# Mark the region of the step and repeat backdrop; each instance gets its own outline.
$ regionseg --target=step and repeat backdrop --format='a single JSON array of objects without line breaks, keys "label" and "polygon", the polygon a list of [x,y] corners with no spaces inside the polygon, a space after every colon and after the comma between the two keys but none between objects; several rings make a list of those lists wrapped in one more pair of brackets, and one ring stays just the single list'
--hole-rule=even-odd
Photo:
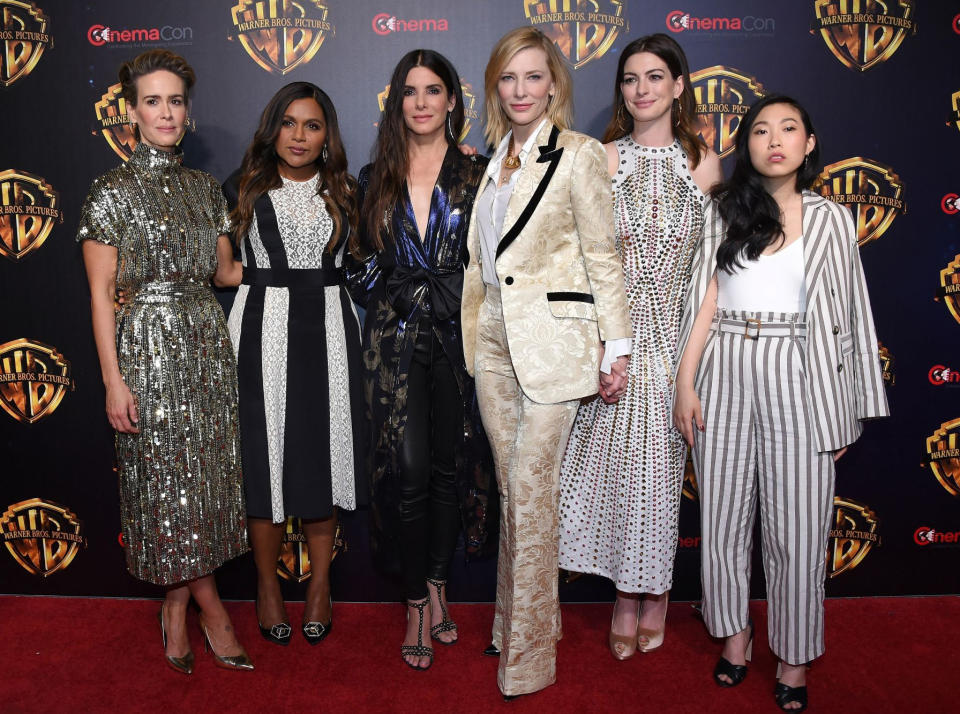
[{"label": "step and repeat backdrop", "polygon": [[[117,78],[118,64],[149,48],[167,47],[185,56],[198,73],[191,113],[195,125],[182,142],[186,164],[224,179],[238,166],[265,102],[285,82],[308,79],[324,88],[337,107],[353,172],[368,162],[392,67],[407,50],[432,47],[450,58],[460,74],[466,106],[465,142],[482,148],[483,70],[492,45],[508,28],[535,25],[557,42],[575,79],[576,129],[598,137],[609,118],[618,53],[633,37],[666,32],[683,46],[689,58],[703,139],[723,158],[731,154],[740,119],[754,100],[770,91],[795,95],[812,113],[825,162],[817,189],[853,211],[874,309],[892,418],[872,423],[838,466],[827,592],[832,596],[960,593],[960,104],[960,3],[943,0],[542,0],[168,0],[164,2],[0,0],[0,95],[3,123],[0,171],[0,593],[154,597],[159,592],[125,573],[110,428],[103,413],[104,393],[90,327],[89,297],[75,234],[79,208],[93,178],[128,158],[135,145]],[[335,599],[364,601],[400,598],[397,584],[372,570],[364,511],[344,514],[332,574]],[[695,600],[700,594],[696,480],[687,469],[673,598]],[[450,589],[454,600],[493,600],[495,563],[457,559]],[[297,524],[291,522],[279,569],[288,598],[301,596],[311,569]],[[251,598],[256,583],[249,555],[222,568],[218,576],[224,597]],[[562,597],[569,601],[610,598],[613,587],[597,578],[562,576]],[[755,594],[763,593],[762,569],[755,566]]]}]

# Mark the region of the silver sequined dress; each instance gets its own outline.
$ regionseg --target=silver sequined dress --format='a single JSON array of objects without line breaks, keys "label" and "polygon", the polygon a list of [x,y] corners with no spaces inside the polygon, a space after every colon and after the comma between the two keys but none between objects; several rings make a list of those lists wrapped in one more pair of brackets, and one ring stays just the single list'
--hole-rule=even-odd
[{"label": "silver sequined dress", "polygon": [[117,248],[117,287],[125,292],[126,302],[117,315],[117,348],[120,373],[137,400],[140,434],[116,434],[122,525],[129,572],[138,578],[164,586],[207,575],[223,563],[248,550],[240,462],[235,359],[222,310],[208,283],[215,270],[217,239],[228,230],[226,204],[219,186],[210,175],[180,166],[180,155],[162,152],[140,143],[127,163],[95,179],[81,212],[78,240],[95,240]]},{"label": "silver sequined dress", "polygon": [[672,391],[680,318],[689,281],[692,255],[703,225],[703,196],[690,175],[686,156],[678,143],[668,147],[643,147],[627,137],[616,142],[621,166],[613,180],[617,247],[623,261],[630,314],[635,333],[626,394],[613,406],[596,398],[580,407],[561,467],[561,522],[560,567],[571,571],[598,574],[611,579],[620,591],[657,594],[670,590],[678,535],[677,523],[686,450],[680,435],[672,425]]}]

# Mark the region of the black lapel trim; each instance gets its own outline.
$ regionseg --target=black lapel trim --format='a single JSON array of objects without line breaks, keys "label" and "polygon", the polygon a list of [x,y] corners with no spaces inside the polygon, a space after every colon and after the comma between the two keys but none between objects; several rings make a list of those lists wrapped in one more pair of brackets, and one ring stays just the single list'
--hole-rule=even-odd
[{"label": "black lapel trim", "polygon": [[572,292],[548,292],[546,295],[548,302],[569,301],[581,302],[591,304],[595,302],[593,295],[588,293]]},{"label": "black lapel trim", "polygon": [[560,131],[557,127],[553,125],[547,145],[538,147],[541,154],[536,163],[550,162],[550,165],[527,204],[516,221],[505,236],[499,242],[496,253],[497,259],[517,237],[529,220],[540,201],[556,169],[563,152],[563,148],[555,148]]}]

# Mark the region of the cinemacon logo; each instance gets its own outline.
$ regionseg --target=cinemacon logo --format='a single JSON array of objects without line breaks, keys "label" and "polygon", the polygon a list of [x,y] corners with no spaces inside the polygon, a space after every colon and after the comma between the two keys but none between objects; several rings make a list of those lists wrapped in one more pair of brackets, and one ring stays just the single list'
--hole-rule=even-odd
[{"label": "cinemacon logo", "polygon": [[917,545],[924,546],[935,544],[955,544],[960,543],[960,531],[950,532],[937,531],[933,528],[927,527],[921,527],[916,529],[914,536],[914,540]]},{"label": "cinemacon logo", "polygon": [[958,205],[960,198],[957,193],[949,193],[944,195],[941,201],[941,207],[944,213],[951,215],[955,215],[960,213],[960,205]]},{"label": "cinemacon logo", "polygon": [[688,12],[680,10],[673,10],[666,17],[666,26],[671,32],[678,33],[686,31],[723,31],[746,32],[773,32],[775,28],[775,18],[762,18],[749,15],[742,17],[694,17]]},{"label": "cinemacon logo", "polygon": [[379,13],[372,20],[372,28],[378,35],[387,35],[393,32],[430,32],[445,31],[449,29],[448,21],[444,18],[434,18],[407,20],[400,19],[387,13]]},{"label": "cinemacon logo", "polygon": [[943,365],[935,365],[928,371],[928,379],[930,383],[936,386],[949,385],[955,385],[960,384],[960,371],[951,368]]},{"label": "cinemacon logo", "polygon": [[167,25],[160,28],[147,28],[115,30],[107,26],[98,24],[90,27],[87,33],[87,40],[94,46],[103,46],[110,43],[123,43],[192,40],[193,36],[193,31],[191,27],[175,27]]}]

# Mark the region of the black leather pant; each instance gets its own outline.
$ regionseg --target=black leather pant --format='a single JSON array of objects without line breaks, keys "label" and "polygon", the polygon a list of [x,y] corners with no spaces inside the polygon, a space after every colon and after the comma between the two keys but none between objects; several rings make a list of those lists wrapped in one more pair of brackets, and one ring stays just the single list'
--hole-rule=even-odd
[{"label": "black leather pant", "polygon": [[400,457],[400,542],[404,585],[407,598],[415,600],[427,597],[426,578],[446,580],[450,561],[459,535],[460,517],[456,486],[456,447],[462,441],[463,421],[463,405],[453,369],[427,318],[421,324],[407,382],[407,417]]}]

